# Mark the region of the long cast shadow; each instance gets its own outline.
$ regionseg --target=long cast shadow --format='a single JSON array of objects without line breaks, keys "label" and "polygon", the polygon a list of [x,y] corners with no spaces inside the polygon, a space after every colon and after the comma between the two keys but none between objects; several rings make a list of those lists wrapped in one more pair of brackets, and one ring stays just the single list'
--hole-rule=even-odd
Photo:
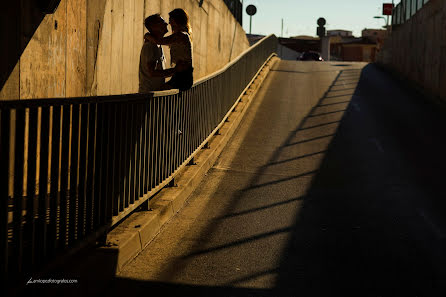
[{"label": "long cast shadow", "polygon": [[[402,86],[397,86],[392,78],[377,70],[373,65],[368,65],[362,72],[352,103],[361,106],[361,111],[349,108],[341,122],[337,133],[304,200],[303,207],[296,220],[288,246],[282,257],[276,289],[277,296],[290,296],[296,292],[309,296],[444,296],[446,292],[445,220],[446,206],[444,198],[444,172],[446,168],[446,142],[442,136],[442,130],[446,125],[444,114],[411,93]],[[370,143],[370,138],[382,143],[382,151]]]}]

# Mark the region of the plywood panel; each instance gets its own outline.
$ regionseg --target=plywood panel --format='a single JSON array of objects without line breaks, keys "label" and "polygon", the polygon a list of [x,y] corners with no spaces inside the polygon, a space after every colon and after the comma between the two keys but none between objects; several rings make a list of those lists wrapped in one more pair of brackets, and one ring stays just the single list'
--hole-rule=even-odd
[{"label": "plywood panel", "polygon": [[36,31],[21,57],[20,66],[20,97],[23,99],[36,98],[61,97],[65,97],[66,51],[66,0],[62,0],[55,14],[46,16]]},{"label": "plywood panel", "polygon": [[112,0],[107,0],[105,7],[104,14],[103,22],[101,26],[100,36],[99,41],[98,52],[96,66],[96,83],[97,95],[110,95],[110,81],[111,77],[110,73],[111,69],[111,47],[112,49],[111,40],[112,32],[111,28],[112,20]]},{"label": "plywood panel", "polygon": [[203,33],[201,29],[201,19],[202,13],[201,15],[202,9],[197,5],[193,5],[189,8],[192,10],[188,11],[189,15],[192,29],[193,33],[192,35],[193,53],[194,78],[197,79],[199,70],[200,61],[201,57],[201,41]]},{"label": "plywood panel", "polygon": [[[66,83],[65,79],[66,71],[66,28],[66,14],[67,0],[62,0],[57,10],[53,16],[53,22],[50,28],[48,28],[51,32],[48,53],[48,61],[51,80],[49,80],[47,97],[66,97]],[[45,88],[45,85],[40,87]],[[57,30],[56,27],[56,22],[57,24]]]},{"label": "plywood panel", "polygon": [[69,0],[67,3],[67,52],[66,95],[68,97],[80,97],[86,95],[86,57],[86,20],[87,22],[86,13],[86,0]]},{"label": "plywood panel", "polygon": [[219,6],[213,6],[221,2],[219,1],[217,2],[213,2],[209,7],[208,13],[209,15],[207,24],[208,32],[207,38],[208,37],[206,48],[207,63],[206,68],[206,73],[209,74],[215,72],[219,67],[218,62],[221,58],[222,51],[221,50],[221,39],[222,37],[220,29],[220,13],[218,10]]},{"label": "plywood panel", "polygon": [[[165,20],[167,23],[169,18],[168,13],[175,8],[175,1],[173,0],[162,0],[161,3],[161,12],[160,10],[161,15]],[[170,50],[168,46],[163,46],[164,53],[166,58],[166,66],[168,69],[171,65]],[[166,36],[172,34],[171,30],[170,26],[168,27],[169,31],[166,35]]]},{"label": "plywood panel", "polygon": [[6,82],[3,87],[0,91],[0,101],[3,100],[9,100],[20,99],[20,62],[18,61],[12,72],[9,76]]},{"label": "plywood panel", "polygon": [[111,76],[110,87],[110,92],[112,95],[117,94],[122,94],[122,85],[123,49],[123,14],[124,10],[123,0],[112,0],[112,20],[111,29],[112,33],[111,40],[111,65],[110,72]]},{"label": "plywood panel", "polygon": [[163,0],[145,0],[144,3],[144,19],[153,14],[160,13],[161,11],[161,2],[163,2]]},{"label": "plywood panel", "polygon": [[138,38],[138,36],[135,36],[134,24],[135,14],[135,0],[126,0],[124,3],[123,14],[124,12],[123,27],[123,44],[122,85],[122,93],[132,93],[134,86],[134,74],[136,70],[134,68],[134,61],[136,58],[133,51],[134,43],[134,38]]},{"label": "plywood panel", "polygon": [[[133,57],[132,74],[131,80],[133,84],[133,92],[137,92],[139,87],[139,61],[140,53],[143,43],[143,36],[145,31],[144,26],[144,21],[148,3],[143,0],[135,0],[135,3],[134,7],[135,11],[134,16],[135,16],[134,21],[134,28],[133,51]],[[160,5],[159,0],[154,1],[148,1],[153,3]]]},{"label": "plywood panel", "polygon": [[[206,68],[207,60],[208,58],[206,49],[208,41],[208,35],[209,33],[207,24],[208,20],[208,14],[205,12],[209,10],[209,7],[204,6],[204,10],[201,11],[201,15],[200,19],[201,23],[200,28],[201,28],[200,33],[199,54],[200,52],[199,60],[198,69],[198,75],[196,75],[197,80],[198,79],[205,76],[207,74],[206,72]],[[197,44],[198,46],[198,43],[194,43]]]},{"label": "plywood panel", "polygon": [[87,20],[86,24],[87,28],[86,44],[87,48],[86,53],[87,57],[86,74],[86,92],[87,96],[93,95],[97,95],[97,84],[93,82],[97,79],[96,75],[96,71],[97,61],[99,49],[100,38],[102,35],[102,29],[104,21],[105,9],[107,0],[87,0],[87,10],[86,14]]}]

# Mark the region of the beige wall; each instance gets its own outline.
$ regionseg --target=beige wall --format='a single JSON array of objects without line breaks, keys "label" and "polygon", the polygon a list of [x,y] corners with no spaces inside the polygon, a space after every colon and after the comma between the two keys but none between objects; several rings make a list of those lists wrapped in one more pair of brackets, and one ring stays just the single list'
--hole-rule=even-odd
[{"label": "beige wall", "polygon": [[[193,32],[195,79],[196,80],[219,69],[250,46],[242,28],[235,20],[222,0],[206,0],[200,9],[197,0],[62,0],[56,12],[51,15],[46,15],[32,36],[0,92],[0,100],[83,96],[134,93],[138,91],[138,75],[139,55],[145,31],[143,21],[148,15],[159,12],[167,20],[169,11],[178,7],[184,8],[190,15]],[[170,58],[167,47],[165,51],[169,64]]]},{"label": "beige wall", "polygon": [[379,62],[390,67],[403,76],[423,87],[431,94],[442,98],[446,102],[446,2],[442,0],[431,0],[407,22],[397,27],[395,27],[391,35],[387,40],[379,56]]}]

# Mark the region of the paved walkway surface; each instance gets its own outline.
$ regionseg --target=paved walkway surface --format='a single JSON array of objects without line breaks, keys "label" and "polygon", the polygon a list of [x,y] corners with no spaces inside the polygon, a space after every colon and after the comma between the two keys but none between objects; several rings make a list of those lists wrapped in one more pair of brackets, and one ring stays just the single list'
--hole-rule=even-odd
[{"label": "paved walkway surface", "polygon": [[373,66],[361,63],[328,62],[324,63],[281,61],[275,65],[227,147],[179,214],[170,221],[150,245],[114,279],[105,292],[105,296],[394,296],[446,296],[446,209],[444,185],[446,164],[445,114],[419,98]]}]

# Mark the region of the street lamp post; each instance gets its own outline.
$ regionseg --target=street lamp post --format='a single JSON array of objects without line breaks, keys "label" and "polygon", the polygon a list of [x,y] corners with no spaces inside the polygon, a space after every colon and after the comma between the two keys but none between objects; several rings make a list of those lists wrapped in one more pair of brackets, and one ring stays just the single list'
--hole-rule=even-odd
[{"label": "street lamp post", "polygon": [[382,18],[386,23],[385,29],[386,28],[387,30],[388,26],[388,19],[387,17],[387,21],[385,17],[381,16],[374,16],[375,20],[376,19]]}]

